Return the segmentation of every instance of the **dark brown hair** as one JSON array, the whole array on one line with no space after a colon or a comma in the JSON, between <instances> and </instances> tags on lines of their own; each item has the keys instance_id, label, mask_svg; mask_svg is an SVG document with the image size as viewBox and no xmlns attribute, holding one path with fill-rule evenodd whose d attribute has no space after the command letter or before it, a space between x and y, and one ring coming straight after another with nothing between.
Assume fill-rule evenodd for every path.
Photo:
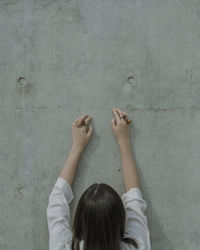
<instances>
[{"instance_id":1,"label":"dark brown hair","mask_svg":"<svg viewBox=\"0 0 200 250\"><path fill-rule=\"evenodd\" d=\"M127 243L132 244L135 248L139 248L135 240L131 238L123 238L125 228L126 212L122 201L120 197L116 191L110 186L104 183L99 184L95 183L86 189L80 198L76 209L73 223L72 228L73 233L72 240L72 250L80 250L79 244L82 239L84 241L83 250L120 250L120 242L123 241Z\"/></svg>"}]
</instances>

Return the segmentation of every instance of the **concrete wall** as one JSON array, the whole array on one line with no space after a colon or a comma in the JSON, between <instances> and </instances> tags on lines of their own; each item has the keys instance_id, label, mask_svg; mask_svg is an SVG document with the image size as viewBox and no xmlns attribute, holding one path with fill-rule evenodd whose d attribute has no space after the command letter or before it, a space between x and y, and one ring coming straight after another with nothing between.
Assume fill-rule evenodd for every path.
<instances>
[{"instance_id":1,"label":"concrete wall","mask_svg":"<svg viewBox=\"0 0 200 250\"><path fill-rule=\"evenodd\" d=\"M82 156L73 186L75 198L72 203L72 217L78 200L84 189L94 182L105 182L114 187L121 195L125 190L122 177L119 149L111 130L112 108L116 106L128 113L134 124L131 128L131 139L133 151L141 179L143 195L148 203L147 213L151 235L152 249L196 250L200 248L200 181L200 128L200 4L199 0L100 0L0 0L0 191L0 250L48 250L48 235L46 219L46 211L48 196L66 159L72 143L71 124L80 114L87 113L93 116L94 133L90 143ZM134 77L133 81L128 81L128 77Z\"/></svg>"}]
</instances>

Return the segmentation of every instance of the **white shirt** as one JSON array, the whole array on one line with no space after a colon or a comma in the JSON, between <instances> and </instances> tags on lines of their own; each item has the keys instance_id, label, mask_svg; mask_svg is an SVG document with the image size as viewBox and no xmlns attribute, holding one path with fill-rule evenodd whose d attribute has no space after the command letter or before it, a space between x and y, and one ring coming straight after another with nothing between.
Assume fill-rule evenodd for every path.
<instances>
[{"instance_id":1,"label":"white shirt","mask_svg":"<svg viewBox=\"0 0 200 250\"><path fill-rule=\"evenodd\" d=\"M49 202L47 208L47 218L49 234L49 250L71 250L72 234L70 223L70 210L69 205L74 198L73 193L71 186L67 181L60 177L59 176L49 197ZM149 233L147 219L144 213L146 209L147 205L146 201L142 197L141 190L138 188L132 188L125 192L121 197L123 203L126 210L126 223L125 228L124 237L129 237L135 239L138 244L140 250L151 250L150 241L150 235ZM122 241L121 244L121 249L126 250L135 250L135 247ZM83 249L83 240L80 243L80 249Z\"/></svg>"}]
</instances>

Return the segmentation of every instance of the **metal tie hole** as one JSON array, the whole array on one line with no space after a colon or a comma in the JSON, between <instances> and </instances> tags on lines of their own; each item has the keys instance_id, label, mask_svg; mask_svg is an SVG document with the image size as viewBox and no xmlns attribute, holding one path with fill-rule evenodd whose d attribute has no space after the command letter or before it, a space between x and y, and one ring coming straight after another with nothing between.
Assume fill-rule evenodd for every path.
<instances>
[{"instance_id":1,"label":"metal tie hole","mask_svg":"<svg viewBox=\"0 0 200 250\"><path fill-rule=\"evenodd\" d=\"M27 80L23 77L19 77L17 83L19 87L23 87L27 84Z\"/></svg>"},{"instance_id":2,"label":"metal tie hole","mask_svg":"<svg viewBox=\"0 0 200 250\"><path fill-rule=\"evenodd\" d=\"M136 83L135 77L133 76L131 76L127 78L127 80L128 84L133 85L137 84Z\"/></svg>"},{"instance_id":3,"label":"metal tie hole","mask_svg":"<svg viewBox=\"0 0 200 250\"><path fill-rule=\"evenodd\" d=\"M18 193L21 195L24 195L25 193L25 189L23 187L19 187L18 189Z\"/></svg>"}]
</instances>

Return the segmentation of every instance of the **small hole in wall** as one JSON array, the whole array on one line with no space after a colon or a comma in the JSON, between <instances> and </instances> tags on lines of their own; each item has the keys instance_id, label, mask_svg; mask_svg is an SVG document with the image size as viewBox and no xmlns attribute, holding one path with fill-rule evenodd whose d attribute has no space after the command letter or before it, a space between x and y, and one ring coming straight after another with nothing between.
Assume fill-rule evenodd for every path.
<instances>
[{"instance_id":1,"label":"small hole in wall","mask_svg":"<svg viewBox=\"0 0 200 250\"><path fill-rule=\"evenodd\" d=\"M23 187L19 187L17 191L18 191L18 194L23 195L25 194L25 189Z\"/></svg>"},{"instance_id":2,"label":"small hole in wall","mask_svg":"<svg viewBox=\"0 0 200 250\"><path fill-rule=\"evenodd\" d=\"M127 80L128 84L133 85L137 84L136 83L135 77L133 76L131 76L127 78Z\"/></svg>"},{"instance_id":3,"label":"small hole in wall","mask_svg":"<svg viewBox=\"0 0 200 250\"><path fill-rule=\"evenodd\" d=\"M23 77L19 77L17 81L17 85L20 87L24 87L27 83L27 80Z\"/></svg>"}]
</instances>

